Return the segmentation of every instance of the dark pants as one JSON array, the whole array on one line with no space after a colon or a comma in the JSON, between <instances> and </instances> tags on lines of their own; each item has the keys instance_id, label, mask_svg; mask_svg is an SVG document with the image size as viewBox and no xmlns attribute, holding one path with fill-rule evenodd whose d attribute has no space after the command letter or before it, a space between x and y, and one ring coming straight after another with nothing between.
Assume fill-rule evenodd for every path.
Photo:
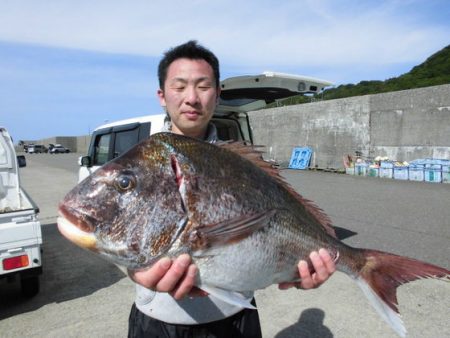
<instances>
[{"instance_id":1,"label":"dark pants","mask_svg":"<svg viewBox=\"0 0 450 338\"><path fill-rule=\"evenodd\" d=\"M129 319L129 325L128 338L215 338L261 338L262 336L258 314L257 310L245 309L232 316L225 319L204 324L192 325L179 325L166 323L147 316L138 310L133 303Z\"/></svg>"}]
</instances>

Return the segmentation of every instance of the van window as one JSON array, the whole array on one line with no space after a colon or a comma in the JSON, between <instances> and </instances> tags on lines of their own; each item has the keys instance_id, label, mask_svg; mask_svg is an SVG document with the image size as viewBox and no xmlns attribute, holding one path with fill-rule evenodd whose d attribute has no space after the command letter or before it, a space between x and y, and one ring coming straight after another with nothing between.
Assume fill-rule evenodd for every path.
<instances>
[{"instance_id":1,"label":"van window","mask_svg":"<svg viewBox=\"0 0 450 338\"><path fill-rule=\"evenodd\" d=\"M94 159L93 164L96 165L102 165L108 161L108 157L110 145L111 134L103 134L105 135L100 135L96 140L95 139L96 143L94 146Z\"/></svg>"},{"instance_id":2,"label":"van window","mask_svg":"<svg viewBox=\"0 0 450 338\"><path fill-rule=\"evenodd\" d=\"M134 129L126 131L117 132L115 135L115 145L113 158L120 156L121 154L129 149L133 146L138 143L139 139L139 128Z\"/></svg>"},{"instance_id":3,"label":"van window","mask_svg":"<svg viewBox=\"0 0 450 338\"><path fill-rule=\"evenodd\" d=\"M89 156L91 156L93 166L100 166L113 159L119 156L150 135L150 129L151 125L150 121L145 123L134 123L106 128L95 131L92 137L91 144L89 148Z\"/></svg>"}]
</instances>

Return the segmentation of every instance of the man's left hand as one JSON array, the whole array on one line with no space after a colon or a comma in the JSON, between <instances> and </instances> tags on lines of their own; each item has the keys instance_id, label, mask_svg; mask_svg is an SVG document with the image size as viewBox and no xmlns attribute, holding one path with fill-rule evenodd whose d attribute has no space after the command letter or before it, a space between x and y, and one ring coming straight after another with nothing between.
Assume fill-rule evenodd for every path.
<instances>
[{"instance_id":1,"label":"man's left hand","mask_svg":"<svg viewBox=\"0 0 450 338\"><path fill-rule=\"evenodd\" d=\"M298 268L301 281L300 282L284 283L279 283L279 289L284 290L293 287L304 289L310 289L319 287L323 283L334 273L336 269L335 264L328 251L322 248L318 252L314 251L311 253L309 257L315 271L311 274L308 267L308 263L302 259L298 264Z\"/></svg>"}]
</instances>

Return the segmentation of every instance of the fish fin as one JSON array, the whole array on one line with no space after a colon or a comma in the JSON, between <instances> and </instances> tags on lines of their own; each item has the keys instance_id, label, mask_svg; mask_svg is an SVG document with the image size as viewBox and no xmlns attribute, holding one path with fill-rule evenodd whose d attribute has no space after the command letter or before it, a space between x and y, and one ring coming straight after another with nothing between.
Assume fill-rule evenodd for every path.
<instances>
[{"instance_id":1,"label":"fish fin","mask_svg":"<svg viewBox=\"0 0 450 338\"><path fill-rule=\"evenodd\" d=\"M252 309L256 309L256 307L250 303L251 299L250 300L242 294L238 292L226 290L212 286L202 284L201 286L196 286L211 295L225 302L239 307Z\"/></svg>"},{"instance_id":2,"label":"fish fin","mask_svg":"<svg viewBox=\"0 0 450 338\"><path fill-rule=\"evenodd\" d=\"M259 229L267 225L271 218L276 212L274 209L250 215L246 215L214 224L210 225L201 226L192 232L189 239L194 250L201 249L212 246L227 244L234 242L237 242L247 237Z\"/></svg>"},{"instance_id":3,"label":"fish fin","mask_svg":"<svg viewBox=\"0 0 450 338\"><path fill-rule=\"evenodd\" d=\"M330 218L318 207L311 201L306 199L295 191L280 174L280 170L271 162L264 160L262 154L265 152L257 149L260 148L265 148L262 146L248 145L243 142L234 142L220 141L214 144L220 147L231 151L245 158L263 170L280 184L287 189L290 194L295 198L304 206L305 210L311 214L329 235L337 239L337 236L331 222Z\"/></svg>"},{"instance_id":4,"label":"fish fin","mask_svg":"<svg viewBox=\"0 0 450 338\"><path fill-rule=\"evenodd\" d=\"M362 250L366 259L366 263L361 269L356 279L358 285L362 290L374 308L387 323L402 337L407 333L399 314L396 292L397 287L408 282L423 278L441 278L445 277L450 280L450 271L443 268L413 259L383 252L374 250Z\"/></svg>"},{"instance_id":5,"label":"fish fin","mask_svg":"<svg viewBox=\"0 0 450 338\"><path fill-rule=\"evenodd\" d=\"M126 267L115 263L113 264L122 272L127 276L128 276L128 271Z\"/></svg>"}]
</instances>

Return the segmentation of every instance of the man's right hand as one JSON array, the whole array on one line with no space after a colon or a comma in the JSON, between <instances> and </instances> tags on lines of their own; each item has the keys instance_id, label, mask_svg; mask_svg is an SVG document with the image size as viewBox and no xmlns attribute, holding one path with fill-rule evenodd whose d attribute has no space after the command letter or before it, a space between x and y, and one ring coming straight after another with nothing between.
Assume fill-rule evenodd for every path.
<instances>
[{"instance_id":1,"label":"man's right hand","mask_svg":"<svg viewBox=\"0 0 450 338\"><path fill-rule=\"evenodd\" d=\"M188 295L193 296L205 295L204 292L194 287L195 279L198 272L197 267L193 264L189 255L183 254L178 257L173 261L167 257L162 258L147 270L136 271L128 270L128 273L131 279L137 283L149 289L160 292L166 292L171 294L175 299L179 300Z\"/></svg>"}]
</instances>

